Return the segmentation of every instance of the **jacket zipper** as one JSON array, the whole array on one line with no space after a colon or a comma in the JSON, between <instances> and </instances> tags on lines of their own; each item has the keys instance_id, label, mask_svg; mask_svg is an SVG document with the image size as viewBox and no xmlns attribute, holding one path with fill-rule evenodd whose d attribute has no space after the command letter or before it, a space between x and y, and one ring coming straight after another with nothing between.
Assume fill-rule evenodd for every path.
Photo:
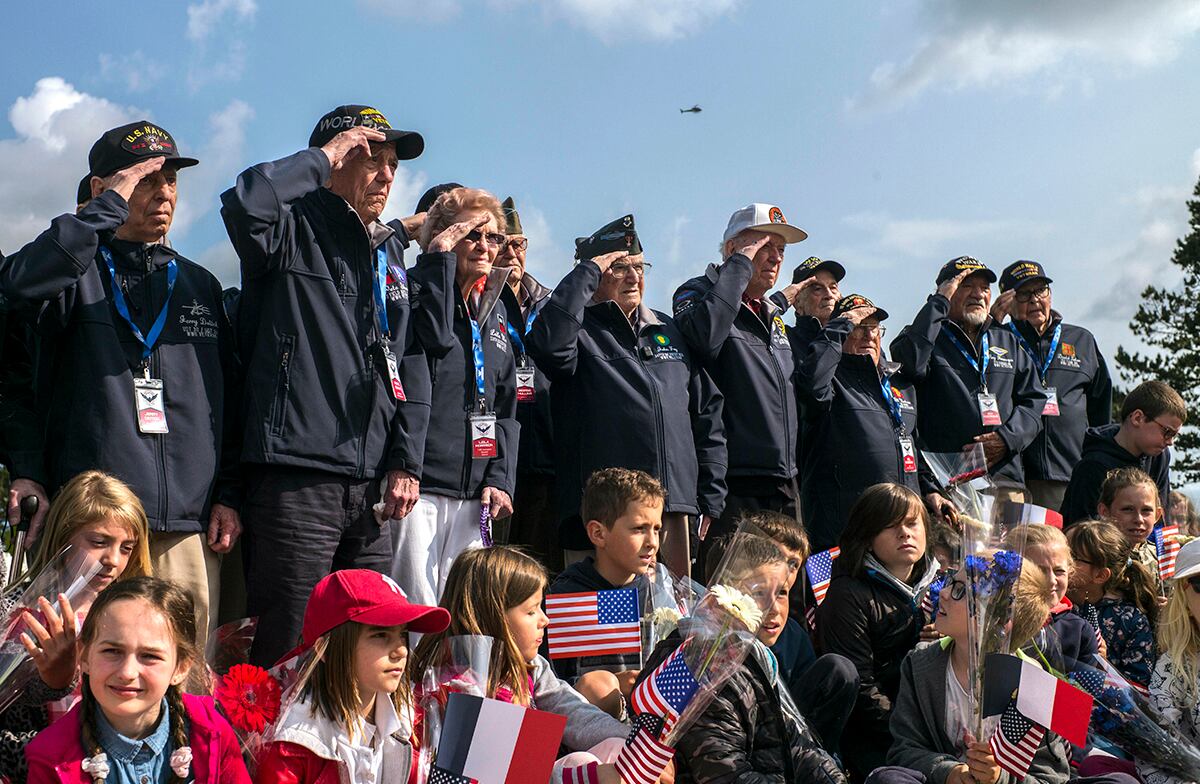
<instances>
[{"instance_id":1,"label":"jacket zipper","mask_svg":"<svg viewBox=\"0 0 1200 784\"><path fill-rule=\"evenodd\" d=\"M664 454L666 449L664 427L661 414L661 400L658 390L657 383L647 368L640 349L638 332L629 326L634 335L634 354L638 357L639 366L648 383L651 392L651 396L654 412L658 444L657 455L660 482L669 499L670 490Z\"/></svg>"},{"instance_id":2,"label":"jacket zipper","mask_svg":"<svg viewBox=\"0 0 1200 784\"><path fill-rule=\"evenodd\" d=\"M467 373L467 382L471 385L472 393L471 397L472 403L467 404L466 409L468 432L467 450L464 454L460 483L460 493L465 496L470 480L474 459L474 434L470 418L478 409L477 391L475 385L474 372L473 345L463 353L470 353L471 366ZM464 300L461 304L464 319L468 320L472 317ZM456 304L455 313L459 313L459 305ZM469 331L470 327L468 322L463 321ZM483 325L480 325L480 331L482 336ZM485 362L485 380L486 378L486 360Z\"/></svg>"},{"instance_id":3,"label":"jacket zipper","mask_svg":"<svg viewBox=\"0 0 1200 784\"><path fill-rule=\"evenodd\" d=\"M367 437L369 430L371 413L374 406L374 396L376 387L370 347L366 347L362 352L363 373L365 378L371 378L371 383L367 386L369 390L369 399L365 401L362 424L359 438L358 461L356 477L360 479L366 476L365 465L365 456ZM374 323L371 335L378 331L378 321L374 307L374 295L373 266L371 262L372 249L369 234L363 227L367 250L365 267L369 270L367 279L368 285L366 290L371 292L372 314ZM364 267L361 262L358 266L360 276L358 296L361 297L363 293L361 271ZM380 334L379 339L382 343L384 336Z\"/></svg>"},{"instance_id":4,"label":"jacket zipper","mask_svg":"<svg viewBox=\"0 0 1200 784\"><path fill-rule=\"evenodd\" d=\"M281 335L280 356L280 369L276 387L275 404L271 427L272 436L280 437L284 435L286 408L290 387L290 362L292 353L294 349L294 338L290 335Z\"/></svg>"},{"instance_id":5,"label":"jacket zipper","mask_svg":"<svg viewBox=\"0 0 1200 784\"><path fill-rule=\"evenodd\" d=\"M766 342L768 354L772 361L772 365L781 394L782 409L785 438L785 471L789 460L795 462L795 439L788 436L793 433L788 414L786 397L787 393L785 380L778 361L777 354L772 342L773 335L768 325Z\"/></svg>"},{"instance_id":6,"label":"jacket zipper","mask_svg":"<svg viewBox=\"0 0 1200 784\"><path fill-rule=\"evenodd\" d=\"M168 491L166 478L164 434L154 435L159 491L159 519L164 531L167 530ZM146 311L153 318L157 316L154 304L153 258L148 248L143 247L142 251L146 272L146 284L148 304ZM147 360L151 376L162 379L162 373L161 362L156 362L158 352L153 350ZM163 401L165 410L166 395L164 389Z\"/></svg>"}]
</instances>

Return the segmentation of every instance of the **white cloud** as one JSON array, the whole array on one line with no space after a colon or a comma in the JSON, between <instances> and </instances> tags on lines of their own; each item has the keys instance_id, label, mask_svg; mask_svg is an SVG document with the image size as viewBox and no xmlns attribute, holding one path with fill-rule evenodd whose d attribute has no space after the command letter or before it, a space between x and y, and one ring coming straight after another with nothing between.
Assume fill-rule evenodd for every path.
<instances>
[{"instance_id":1,"label":"white cloud","mask_svg":"<svg viewBox=\"0 0 1200 784\"><path fill-rule=\"evenodd\" d=\"M1192 158L1192 173L1194 178L1200 178L1200 148L1197 148L1194 152Z\"/></svg>"},{"instance_id":2,"label":"white cloud","mask_svg":"<svg viewBox=\"0 0 1200 784\"><path fill-rule=\"evenodd\" d=\"M74 210L76 186L87 170L87 152L103 130L146 117L147 113L137 108L120 105L80 91L60 77L53 76L39 79L30 95L17 98L7 113L17 137L0 140L0 202L0 249L11 253L44 230L54 216Z\"/></svg>"},{"instance_id":3,"label":"white cloud","mask_svg":"<svg viewBox=\"0 0 1200 784\"><path fill-rule=\"evenodd\" d=\"M253 20L257 10L256 0L204 0L200 3L190 4L187 8L188 23L186 36L192 41L202 41L208 38L223 22L225 15L233 16L235 22L248 22Z\"/></svg>"},{"instance_id":4,"label":"white cloud","mask_svg":"<svg viewBox=\"0 0 1200 784\"><path fill-rule=\"evenodd\" d=\"M862 253L868 258L891 258L898 254L924 260L974 253L971 249L981 247L987 240L1019 231L1026 237L1046 233L1046 227L1010 220L961 220L938 218L895 218L888 214L864 212L843 217L844 224L865 234L866 247L852 252L855 257Z\"/></svg>"},{"instance_id":5,"label":"white cloud","mask_svg":"<svg viewBox=\"0 0 1200 784\"><path fill-rule=\"evenodd\" d=\"M1064 90L1064 80L1090 90L1091 79L1083 70L1096 63L1119 67L1152 67L1176 58L1184 42L1200 30L1200 5L1192 0L1107 0L1083 3L1010 0L1003 2L978 2L974 0L922 0L918 14L931 33L906 60L881 63L872 73L868 90L850 102L851 108L897 106L938 85L955 90L1037 82L1036 88L1052 97Z\"/></svg>"},{"instance_id":6,"label":"white cloud","mask_svg":"<svg viewBox=\"0 0 1200 784\"><path fill-rule=\"evenodd\" d=\"M386 207L380 219L385 223L393 219L403 218L413 214L417 201L427 188L427 175L420 171L411 171L400 164L397 169Z\"/></svg>"},{"instance_id":7,"label":"white cloud","mask_svg":"<svg viewBox=\"0 0 1200 784\"><path fill-rule=\"evenodd\" d=\"M570 251L565 250L564 246L559 244L545 213L540 209L527 202L519 202L517 206L521 217L522 228L529 242L527 253L527 270L543 285L553 288L569 270L573 251L573 243L568 242L571 247Z\"/></svg>"},{"instance_id":8,"label":"white cloud","mask_svg":"<svg viewBox=\"0 0 1200 784\"><path fill-rule=\"evenodd\" d=\"M155 63L139 49L127 54L117 55L102 52L99 56L100 75L103 79L119 82L128 92L138 92L145 91L159 82L166 73L160 64Z\"/></svg>"},{"instance_id":9,"label":"white cloud","mask_svg":"<svg viewBox=\"0 0 1200 784\"><path fill-rule=\"evenodd\" d=\"M612 43L632 37L645 40L673 40L691 35L718 18L729 14L742 4L743 0L484 0L359 0L364 7L404 18L430 22L444 22L458 17L463 12L465 1L477 6L487 5L493 12L507 12L521 6L536 5L550 18L564 20L574 26L581 27L605 42Z\"/></svg>"},{"instance_id":10,"label":"white cloud","mask_svg":"<svg viewBox=\"0 0 1200 784\"><path fill-rule=\"evenodd\" d=\"M209 116L206 137L208 141L198 148L187 144L183 139L180 144L182 153L200 159L199 166L182 170L179 177L179 194L175 218L172 225L171 238L173 242L185 237L195 223L216 207L219 193L231 185L231 172L237 172L244 168L243 156L246 138L246 129L254 114L253 109L243 101L234 99L222 109ZM188 257L190 251L185 247L180 247L180 252Z\"/></svg>"}]
</instances>

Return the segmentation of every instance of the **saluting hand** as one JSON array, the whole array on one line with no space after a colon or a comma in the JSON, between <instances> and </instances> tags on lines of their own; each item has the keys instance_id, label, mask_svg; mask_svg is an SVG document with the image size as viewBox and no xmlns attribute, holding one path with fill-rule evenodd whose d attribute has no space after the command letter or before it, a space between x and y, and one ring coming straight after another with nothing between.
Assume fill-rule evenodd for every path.
<instances>
[{"instance_id":1,"label":"saluting hand","mask_svg":"<svg viewBox=\"0 0 1200 784\"><path fill-rule=\"evenodd\" d=\"M451 251L470 232L486 224L491 216L485 213L477 216L472 219L455 223L449 226L432 239L427 252L434 253L443 253Z\"/></svg>"},{"instance_id":2,"label":"saluting hand","mask_svg":"<svg viewBox=\"0 0 1200 784\"><path fill-rule=\"evenodd\" d=\"M841 317L846 319L854 326L860 325L863 320L874 313L874 309L863 306L859 306L850 309L841 314Z\"/></svg>"},{"instance_id":3,"label":"saluting hand","mask_svg":"<svg viewBox=\"0 0 1200 784\"><path fill-rule=\"evenodd\" d=\"M769 242L771 235L765 232L750 230L744 230L731 239L731 254L740 254L751 260L753 260L758 251Z\"/></svg>"},{"instance_id":4,"label":"saluting hand","mask_svg":"<svg viewBox=\"0 0 1200 784\"><path fill-rule=\"evenodd\" d=\"M947 299L951 299L965 278L978 270L968 269L945 281L937 287L937 293L943 296Z\"/></svg>"},{"instance_id":5,"label":"saluting hand","mask_svg":"<svg viewBox=\"0 0 1200 784\"><path fill-rule=\"evenodd\" d=\"M101 192L112 190L118 192L127 202L131 197L134 190L140 181L147 176L160 170L166 160L163 156L146 159L118 171L105 178L92 177L93 188L98 180L101 186Z\"/></svg>"},{"instance_id":6,"label":"saluting hand","mask_svg":"<svg viewBox=\"0 0 1200 784\"><path fill-rule=\"evenodd\" d=\"M413 239L417 237L427 217L427 212L419 212L415 214L407 217L399 219L409 237Z\"/></svg>"},{"instance_id":7,"label":"saluting hand","mask_svg":"<svg viewBox=\"0 0 1200 784\"><path fill-rule=\"evenodd\" d=\"M631 255L626 251L615 251L595 257L591 260L599 267L602 274L606 273L611 266L616 262Z\"/></svg>"},{"instance_id":8,"label":"saluting hand","mask_svg":"<svg viewBox=\"0 0 1200 784\"><path fill-rule=\"evenodd\" d=\"M1012 310L1012 305L1016 293L1015 288L999 295L991 308L991 317L999 324L1003 323L1006 317L1011 316Z\"/></svg>"},{"instance_id":9,"label":"saluting hand","mask_svg":"<svg viewBox=\"0 0 1200 784\"><path fill-rule=\"evenodd\" d=\"M797 284L790 284L782 290L798 316L812 315L806 311L806 304L808 297L808 289L820 284L815 275L804 280Z\"/></svg>"},{"instance_id":10,"label":"saluting hand","mask_svg":"<svg viewBox=\"0 0 1200 784\"><path fill-rule=\"evenodd\" d=\"M360 126L356 126L339 133L321 148L329 159L332 169L337 170L348 161L360 155L370 156L370 142L383 142L386 138L384 133L375 128Z\"/></svg>"}]
</instances>

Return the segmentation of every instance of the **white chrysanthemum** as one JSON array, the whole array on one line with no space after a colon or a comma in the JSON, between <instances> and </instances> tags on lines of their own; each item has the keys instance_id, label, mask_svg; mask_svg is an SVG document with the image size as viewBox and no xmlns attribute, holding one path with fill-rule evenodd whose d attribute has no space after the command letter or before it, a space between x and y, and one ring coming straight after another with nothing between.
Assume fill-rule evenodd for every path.
<instances>
[{"instance_id":1,"label":"white chrysanthemum","mask_svg":"<svg viewBox=\"0 0 1200 784\"><path fill-rule=\"evenodd\" d=\"M661 607L655 609L651 616L651 622L653 626L655 634L655 638L660 640L665 638L671 634L678 626L678 622L682 616L680 612L674 608L670 607Z\"/></svg>"},{"instance_id":2,"label":"white chrysanthemum","mask_svg":"<svg viewBox=\"0 0 1200 784\"><path fill-rule=\"evenodd\" d=\"M735 588L722 585L715 585L710 588L711 593L720 607L746 626L750 631L757 631L762 621L762 611L750 596Z\"/></svg>"}]
</instances>

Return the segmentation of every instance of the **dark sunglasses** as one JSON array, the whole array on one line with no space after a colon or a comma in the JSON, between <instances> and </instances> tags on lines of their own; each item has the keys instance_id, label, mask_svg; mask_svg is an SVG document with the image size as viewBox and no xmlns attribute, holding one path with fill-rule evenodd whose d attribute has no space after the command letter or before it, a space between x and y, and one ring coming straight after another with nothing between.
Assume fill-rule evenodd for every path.
<instances>
[{"instance_id":1,"label":"dark sunglasses","mask_svg":"<svg viewBox=\"0 0 1200 784\"><path fill-rule=\"evenodd\" d=\"M1200 575L1187 578L1187 582L1193 591L1200 594Z\"/></svg>"},{"instance_id":2,"label":"dark sunglasses","mask_svg":"<svg viewBox=\"0 0 1200 784\"><path fill-rule=\"evenodd\" d=\"M506 239L505 234L495 233L483 233L478 230L472 230L465 235L464 239L472 243L476 243L482 240L487 244L494 247L500 246Z\"/></svg>"}]
</instances>

